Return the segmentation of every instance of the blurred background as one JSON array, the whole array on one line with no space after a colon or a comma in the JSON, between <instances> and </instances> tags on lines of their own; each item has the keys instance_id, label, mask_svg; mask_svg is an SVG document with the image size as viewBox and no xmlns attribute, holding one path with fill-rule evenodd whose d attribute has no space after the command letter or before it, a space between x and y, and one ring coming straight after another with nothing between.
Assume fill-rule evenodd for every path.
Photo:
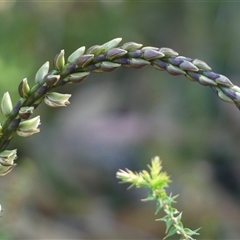
<instances>
[{"instance_id":1,"label":"blurred background","mask_svg":"<svg viewBox=\"0 0 240 240\"><path fill-rule=\"evenodd\" d=\"M94 73L85 81L78 85L66 86L58 91L72 94L71 103L67 108L51 109L43 104L35 111L35 115L41 115L41 133L25 139L15 136L8 149L18 149L18 166L8 175L0 180L0 202L4 209L0 223L0 239L160 239L164 236L165 224L154 220L162 214L154 216L155 202L141 203L140 199L146 197L147 191L136 189L127 190L128 185L120 185L115 176L118 169L130 168L135 171L145 169L151 158L158 155L162 158L164 170L171 176L172 182L168 191L179 195L176 207L183 212L183 221L186 226L193 229L201 227L199 239L240 239L240 154L239 149L240 137L239 110L233 105L221 101L211 89L189 81L182 76L175 77L148 66L139 70L123 68L111 73ZM19 98L17 87L21 80L27 76L30 85L34 86L34 76L40 66L48 60L52 62L53 58L61 49L65 49L66 57L79 47L104 43L116 37L122 37L124 42L133 41L149 46L172 48L181 55L204 60L217 72L228 76L234 84L240 85L240 59L239 2L201 1L100 1L54 1L44 2L0 1L0 8L0 95L9 90L14 104ZM5 121L1 115L0 120Z\"/></svg>"}]
</instances>

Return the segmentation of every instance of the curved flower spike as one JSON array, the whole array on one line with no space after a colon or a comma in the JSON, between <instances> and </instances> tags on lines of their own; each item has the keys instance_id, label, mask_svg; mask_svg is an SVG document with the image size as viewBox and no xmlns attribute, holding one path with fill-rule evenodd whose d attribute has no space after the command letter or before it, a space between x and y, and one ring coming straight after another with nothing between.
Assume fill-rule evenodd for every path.
<instances>
[{"instance_id":1,"label":"curved flower spike","mask_svg":"<svg viewBox=\"0 0 240 240\"><path fill-rule=\"evenodd\" d=\"M48 106L53 107L62 107L67 105L71 103L68 101L71 96L71 94L63 94L55 92L52 92L48 94L47 95L44 99L44 101Z\"/></svg>"},{"instance_id":2,"label":"curved flower spike","mask_svg":"<svg viewBox=\"0 0 240 240\"><path fill-rule=\"evenodd\" d=\"M40 116L37 116L37 117L24 121L20 123L18 128L17 130L17 134L22 137L27 137L39 132L40 132L40 129L38 127L40 124Z\"/></svg>"}]
</instances>

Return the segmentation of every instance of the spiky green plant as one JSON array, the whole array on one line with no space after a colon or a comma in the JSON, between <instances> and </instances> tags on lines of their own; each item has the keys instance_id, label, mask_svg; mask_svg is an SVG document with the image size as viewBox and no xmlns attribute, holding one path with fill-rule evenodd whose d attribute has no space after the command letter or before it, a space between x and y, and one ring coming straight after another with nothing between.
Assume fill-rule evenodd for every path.
<instances>
[{"instance_id":1,"label":"spiky green plant","mask_svg":"<svg viewBox=\"0 0 240 240\"><path fill-rule=\"evenodd\" d=\"M166 172L163 172L161 163L160 158L156 156L152 160L150 165L148 165L149 171L143 170L138 173L132 171L128 169L124 170L119 170L116 175L117 178L121 180L120 183L130 183L130 188L134 186L138 188L148 188L148 195L146 199L143 199L143 201L150 201L154 200L157 202L156 215L162 208L166 215L161 218L155 220L159 221L164 221L166 224L166 236L163 238L165 239L176 234L180 235L180 239L189 240L193 240L192 235L199 235L198 230L193 230L184 227L182 221L181 222L182 214L177 209L172 206L177 196L172 196L171 194L167 194L165 188L167 188L170 181L170 179Z\"/></svg>"},{"instance_id":2,"label":"spiky green plant","mask_svg":"<svg viewBox=\"0 0 240 240\"><path fill-rule=\"evenodd\" d=\"M53 69L50 70L49 62L44 63L35 75L35 85L30 87L25 77L20 83L18 89L21 99L13 106L9 93L7 92L3 95L0 106L2 114L5 116L5 120L0 126L0 176L3 176L10 172L16 164L14 161L17 157L17 150L7 150L8 145L16 133L20 136L27 137L39 132L40 116L30 118L36 108L43 102L52 107L60 107L68 105L71 94L63 94L55 92L56 88L69 84L79 83L86 79L91 72L110 72L122 66L132 68L140 68L149 65L160 71L166 71L172 75L184 75L191 81L198 82L202 85L211 87L221 99L230 103L234 103L240 110L240 88L232 83L228 78L220 74L213 72L211 68L204 62L198 59L192 59L187 57L181 56L175 51L169 48L162 48L147 46L145 47L141 44L133 42L128 42L119 47L122 38L116 38L101 45L95 45L89 48L85 52L85 47L81 47L74 52L65 61L65 53L63 49L54 59Z\"/></svg>"}]
</instances>

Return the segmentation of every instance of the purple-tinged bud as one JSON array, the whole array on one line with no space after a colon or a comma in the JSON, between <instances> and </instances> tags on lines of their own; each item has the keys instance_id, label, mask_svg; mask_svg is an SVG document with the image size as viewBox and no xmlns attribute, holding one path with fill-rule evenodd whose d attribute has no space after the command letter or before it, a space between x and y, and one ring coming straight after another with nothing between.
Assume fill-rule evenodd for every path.
<instances>
[{"instance_id":1,"label":"purple-tinged bud","mask_svg":"<svg viewBox=\"0 0 240 240\"><path fill-rule=\"evenodd\" d=\"M125 55L126 53L127 55L127 51L123 49L119 48L113 48L109 50L108 49L106 56L107 59L112 60L120 57Z\"/></svg>"},{"instance_id":2,"label":"purple-tinged bud","mask_svg":"<svg viewBox=\"0 0 240 240\"><path fill-rule=\"evenodd\" d=\"M52 86L56 85L60 78L60 75L48 75L45 80L48 87L52 87Z\"/></svg>"},{"instance_id":3,"label":"purple-tinged bud","mask_svg":"<svg viewBox=\"0 0 240 240\"><path fill-rule=\"evenodd\" d=\"M143 58L147 60L151 60L161 58L165 56L163 53L153 49L146 49L145 51L144 49Z\"/></svg>"},{"instance_id":4,"label":"purple-tinged bud","mask_svg":"<svg viewBox=\"0 0 240 240\"><path fill-rule=\"evenodd\" d=\"M157 59L153 61L152 60L152 64L154 68L161 71L165 71L166 70L168 65L167 64L167 63L162 61L162 60Z\"/></svg>"},{"instance_id":5,"label":"purple-tinged bud","mask_svg":"<svg viewBox=\"0 0 240 240\"><path fill-rule=\"evenodd\" d=\"M180 68L187 71L191 71L196 72L200 70L195 66L195 65L190 62L186 61L183 61L179 66Z\"/></svg>"},{"instance_id":6,"label":"purple-tinged bud","mask_svg":"<svg viewBox=\"0 0 240 240\"><path fill-rule=\"evenodd\" d=\"M103 61L100 65L101 70L105 72L110 72L114 70L115 70L121 66L121 64L111 62L105 61Z\"/></svg>"},{"instance_id":7,"label":"purple-tinged bud","mask_svg":"<svg viewBox=\"0 0 240 240\"><path fill-rule=\"evenodd\" d=\"M143 59L142 59L133 58L129 60L129 65L134 68L139 68L143 67L147 65L151 65L149 64L151 63Z\"/></svg>"},{"instance_id":8,"label":"purple-tinged bud","mask_svg":"<svg viewBox=\"0 0 240 240\"><path fill-rule=\"evenodd\" d=\"M186 72L178 67L174 66L170 64L169 64L166 69L166 71L172 75L185 75L186 73Z\"/></svg>"},{"instance_id":9,"label":"purple-tinged bud","mask_svg":"<svg viewBox=\"0 0 240 240\"><path fill-rule=\"evenodd\" d=\"M82 68L86 66L91 62L94 57L94 55L92 54L87 54L85 55L84 55L78 58L77 59L76 63L78 67L82 67Z\"/></svg>"},{"instance_id":10,"label":"purple-tinged bud","mask_svg":"<svg viewBox=\"0 0 240 240\"><path fill-rule=\"evenodd\" d=\"M207 76L201 75L200 75L198 79L199 83L205 86L217 86L217 83L215 81L211 79L206 77Z\"/></svg>"},{"instance_id":11,"label":"purple-tinged bud","mask_svg":"<svg viewBox=\"0 0 240 240\"><path fill-rule=\"evenodd\" d=\"M219 84L224 86L231 87L233 86L233 84L226 76L222 75L219 74L219 77L214 80Z\"/></svg>"},{"instance_id":12,"label":"purple-tinged bud","mask_svg":"<svg viewBox=\"0 0 240 240\"><path fill-rule=\"evenodd\" d=\"M70 75L69 80L71 83L79 83L86 79L90 73L91 72L77 72L79 73L74 73Z\"/></svg>"}]
</instances>

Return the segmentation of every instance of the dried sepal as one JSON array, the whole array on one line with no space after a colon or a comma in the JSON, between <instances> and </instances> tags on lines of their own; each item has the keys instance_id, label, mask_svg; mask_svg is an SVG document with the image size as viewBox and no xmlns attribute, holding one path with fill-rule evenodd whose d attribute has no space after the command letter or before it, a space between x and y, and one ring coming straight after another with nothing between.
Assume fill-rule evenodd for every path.
<instances>
[{"instance_id":1,"label":"dried sepal","mask_svg":"<svg viewBox=\"0 0 240 240\"><path fill-rule=\"evenodd\" d=\"M13 150L5 150L0 153L0 176L4 176L11 171L16 164L15 165L14 161L17 157L17 150L15 149Z\"/></svg>"},{"instance_id":2,"label":"dried sepal","mask_svg":"<svg viewBox=\"0 0 240 240\"><path fill-rule=\"evenodd\" d=\"M19 125L17 130L17 134L22 137L27 137L39 132L40 132L40 129L38 127L40 124L40 116L37 116L37 117L24 121L22 121Z\"/></svg>"},{"instance_id":3,"label":"dried sepal","mask_svg":"<svg viewBox=\"0 0 240 240\"><path fill-rule=\"evenodd\" d=\"M30 88L28 84L27 78L24 78L19 85L18 90L19 94L22 98L26 98L28 97L30 92Z\"/></svg>"},{"instance_id":4,"label":"dried sepal","mask_svg":"<svg viewBox=\"0 0 240 240\"><path fill-rule=\"evenodd\" d=\"M28 107L21 107L19 111L19 114L20 118L25 120L29 118L33 113L34 109L34 107L30 106L26 106Z\"/></svg>"},{"instance_id":5,"label":"dried sepal","mask_svg":"<svg viewBox=\"0 0 240 240\"><path fill-rule=\"evenodd\" d=\"M53 107L59 107L68 106L66 105L70 104L69 99L71 96L71 94L63 94L55 92L50 92L49 95L48 93L44 99L44 101L48 106Z\"/></svg>"},{"instance_id":6,"label":"dried sepal","mask_svg":"<svg viewBox=\"0 0 240 240\"><path fill-rule=\"evenodd\" d=\"M83 46L79 48L71 54L68 58L68 62L72 63L73 62L79 57L83 55L85 51L85 46Z\"/></svg>"},{"instance_id":7,"label":"dried sepal","mask_svg":"<svg viewBox=\"0 0 240 240\"><path fill-rule=\"evenodd\" d=\"M65 56L65 51L63 50L61 50L60 53L59 53L55 56L53 64L54 68L54 69L59 71L63 70L63 69L65 65L65 59L64 54Z\"/></svg>"},{"instance_id":8,"label":"dried sepal","mask_svg":"<svg viewBox=\"0 0 240 240\"><path fill-rule=\"evenodd\" d=\"M10 95L7 91L5 94L4 92L4 94L1 101L1 111L3 115L7 117L8 115L9 117L9 115L13 109L13 107Z\"/></svg>"},{"instance_id":9,"label":"dried sepal","mask_svg":"<svg viewBox=\"0 0 240 240\"><path fill-rule=\"evenodd\" d=\"M39 84L40 84L44 83L42 82L47 73L48 73L49 69L49 63L47 60L47 62L43 64L36 74L35 78L35 82Z\"/></svg>"},{"instance_id":10,"label":"dried sepal","mask_svg":"<svg viewBox=\"0 0 240 240\"><path fill-rule=\"evenodd\" d=\"M70 75L69 80L69 82L74 83L79 83L86 79L90 73L91 72L77 72L79 73L74 73Z\"/></svg>"}]
</instances>

